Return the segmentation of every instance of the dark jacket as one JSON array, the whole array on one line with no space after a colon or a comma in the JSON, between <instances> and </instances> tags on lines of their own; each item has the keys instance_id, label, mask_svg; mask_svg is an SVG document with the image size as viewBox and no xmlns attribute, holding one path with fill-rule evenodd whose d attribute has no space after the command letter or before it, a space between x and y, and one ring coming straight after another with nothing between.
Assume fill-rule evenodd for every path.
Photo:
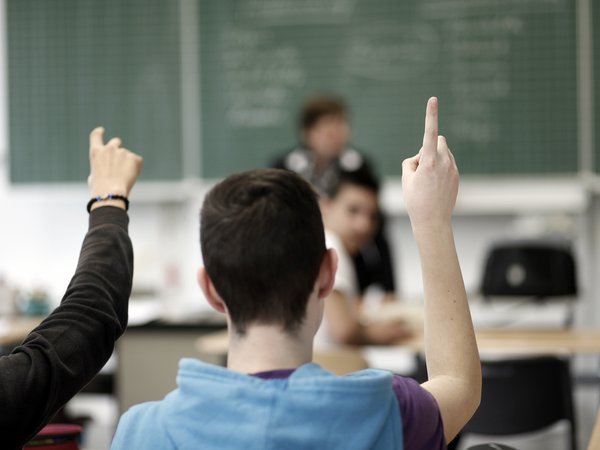
<instances>
[{"instance_id":1,"label":"dark jacket","mask_svg":"<svg viewBox=\"0 0 600 450\"><path fill-rule=\"evenodd\" d=\"M42 428L63 405L93 378L111 356L115 341L125 330L127 322L127 311L133 272L133 250L128 234L128 217L125 211L115 207L106 206L92 210L89 220L89 229L84 239L76 271L59 306L10 354L0 358L0 449L19 449Z\"/></svg>"}]
</instances>

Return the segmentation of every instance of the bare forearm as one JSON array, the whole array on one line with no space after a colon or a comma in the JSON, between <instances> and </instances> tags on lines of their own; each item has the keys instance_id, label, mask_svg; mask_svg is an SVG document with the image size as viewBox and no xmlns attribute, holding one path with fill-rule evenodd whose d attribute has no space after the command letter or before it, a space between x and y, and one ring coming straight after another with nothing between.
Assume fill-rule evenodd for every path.
<instances>
[{"instance_id":1,"label":"bare forearm","mask_svg":"<svg viewBox=\"0 0 600 450\"><path fill-rule=\"evenodd\" d=\"M423 385L434 394L443 413L444 425L447 441L451 440L470 418L478 406L480 400L481 382L481 372L478 351L466 295L454 242L451 225L436 228L430 227L414 230L421 258L425 301L425 349L429 381ZM461 399L457 403L456 396Z\"/></svg>"},{"instance_id":2,"label":"bare forearm","mask_svg":"<svg viewBox=\"0 0 600 450\"><path fill-rule=\"evenodd\" d=\"M429 376L450 375L462 377L470 377L475 367L479 368L479 360L475 337L466 295L454 242L450 224L436 227L425 227L414 230L421 259L425 301L425 346Z\"/></svg>"}]
</instances>

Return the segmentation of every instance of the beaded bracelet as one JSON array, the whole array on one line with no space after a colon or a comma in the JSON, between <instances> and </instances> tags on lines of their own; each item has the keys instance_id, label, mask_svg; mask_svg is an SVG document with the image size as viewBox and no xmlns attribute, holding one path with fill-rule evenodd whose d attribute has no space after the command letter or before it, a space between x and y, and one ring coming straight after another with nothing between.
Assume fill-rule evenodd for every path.
<instances>
[{"instance_id":1,"label":"beaded bracelet","mask_svg":"<svg viewBox=\"0 0 600 450\"><path fill-rule=\"evenodd\" d=\"M114 200L121 200L124 202L125 206L125 210L127 211L129 207L129 200L125 196L114 194L108 194L105 196L98 196L91 198L89 202L87 204L87 212L89 213L91 212L91 208L93 204L99 201Z\"/></svg>"}]
</instances>

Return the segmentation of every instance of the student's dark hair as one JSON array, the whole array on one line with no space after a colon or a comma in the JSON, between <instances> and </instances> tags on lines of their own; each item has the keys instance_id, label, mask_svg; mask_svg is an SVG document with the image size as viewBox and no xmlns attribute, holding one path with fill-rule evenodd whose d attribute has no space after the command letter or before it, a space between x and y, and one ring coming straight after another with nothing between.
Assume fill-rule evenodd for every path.
<instances>
[{"instance_id":1,"label":"student's dark hair","mask_svg":"<svg viewBox=\"0 0 600 450\"><path fill-rule=\"evenodd\" d=\"M249 324L281 325L284 330L293 334L305 318L307 301L315 283L326 250L323 224L316 193L306 181L292 172L278 169L258 169L229 176L211 189L204 201L200 215L200 240L205 268L219 294L225 303L237 332L243 334Z\"/></svg>"},{"instance_id":2,"label":"student's dark hair","mask_svg":"<svg viewBox=\"0 0 600 450\"><path fill-rule=\"evenodd\" d=\"M346 103L340 98L335 96L321 95L317 95L307 99L304 103L299 115L299 126L301 130L308 130L314 126L320 119L326 116L331 116L346 117L348 113L348 109Z\"/></svg>"},{"instance_id":3,"label":"student's dark hair","mask_svg":"<svg viewBox=\"0 0 600 450\"><path fill-rule=\"evenodd\" d=\"M344 186L351 185L362 187L371 191L378 195L380 187L378 179L368 166L363 166L357 170L351 171L341 170L338 175L336 183L333 184L328 196L331 198L335 198Z\"/></svg>"}]
</instances>

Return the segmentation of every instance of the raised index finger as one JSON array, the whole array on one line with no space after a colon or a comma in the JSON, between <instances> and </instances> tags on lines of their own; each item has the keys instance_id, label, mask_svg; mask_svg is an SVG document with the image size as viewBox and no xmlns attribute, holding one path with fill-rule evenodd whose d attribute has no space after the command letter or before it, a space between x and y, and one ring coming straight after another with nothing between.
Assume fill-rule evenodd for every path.
<instances>
[{"instance_id":1,"label":"raised index finger","mask_svg":"<svg viewBox=\"0 0 600 450\"><path fill-rule=\"evenodd\" d=\"M102 127L95 127L90 134L90 148L99 147L103 146L103 140L104 128Z\"/></svg>"},{"instance_id":2,"label":"raised index finger","mask_svg":"<svg viewBox=\"0 0 600 450\"><path fill-rule=\"evenodd\" d=\"M428 158L436 157L438 137L438 99L435 97L431 97L428 101L426 109L425 126L422 149L421 152L421 158L429 159Z\"/></svg>"}]
</instances>

